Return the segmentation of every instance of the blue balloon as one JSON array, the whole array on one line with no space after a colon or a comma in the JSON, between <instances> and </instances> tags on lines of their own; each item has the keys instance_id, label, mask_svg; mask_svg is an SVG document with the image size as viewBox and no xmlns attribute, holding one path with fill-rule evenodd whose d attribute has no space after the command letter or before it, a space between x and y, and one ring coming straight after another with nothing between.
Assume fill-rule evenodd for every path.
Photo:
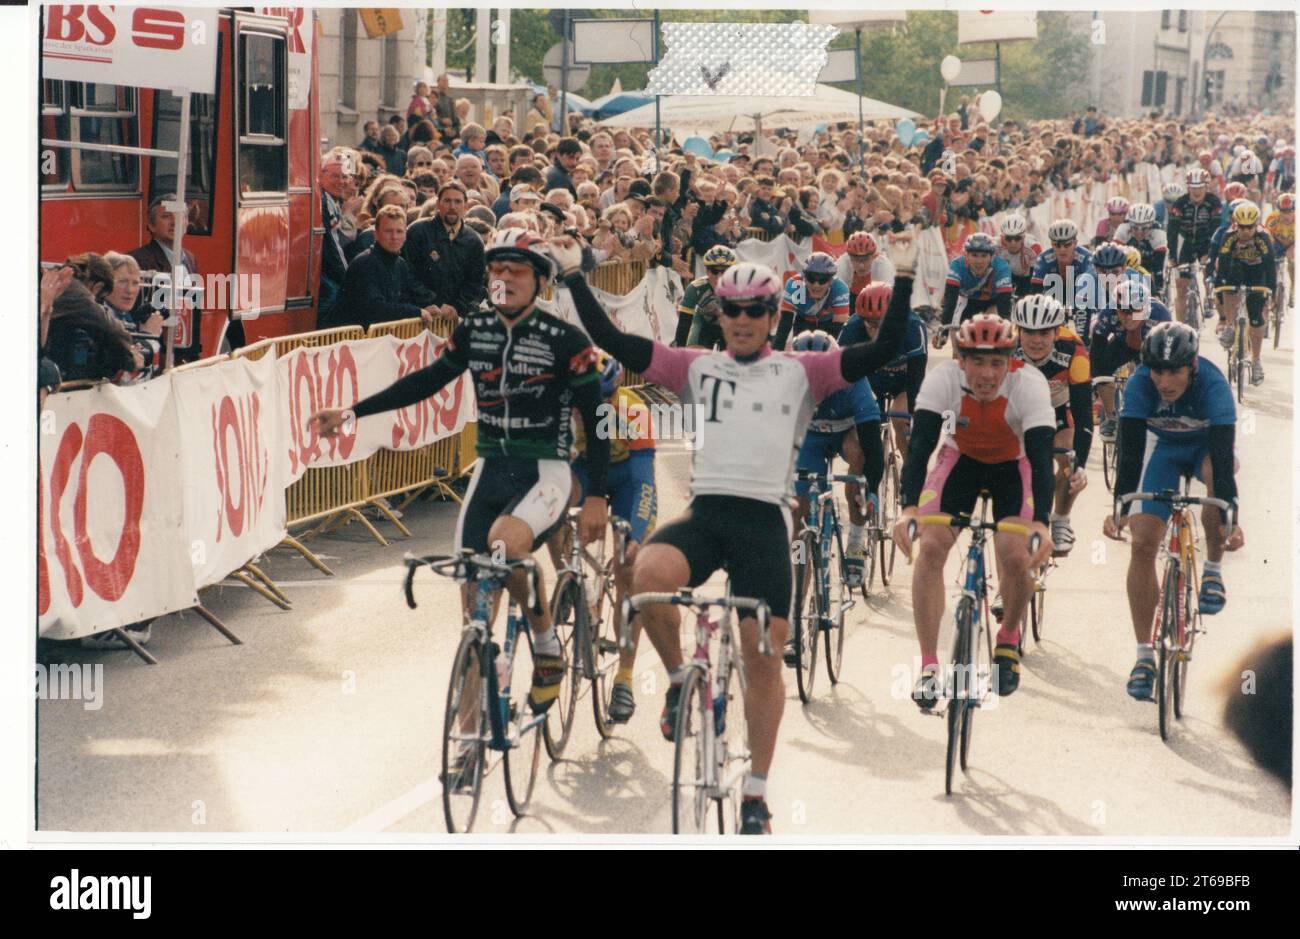
<instances>
[{"instance_id":1,"label":"blue balloon","mask_svg":"<svg viewBox=\"0 0 1300 939\"><path fill-rule=\"evenodd\" d=\"M928 142L930 138L929 134L925 129L917 130L911 141L911 145L919 145Z\"/></svg>"},{"instance_id":2,"label":"blue balloon","mask_svg":"<svg viewBox=\"0 0 1300 939\"><path fill-rule=\"evenodd\" d=\"M911 145L917 130L914 122L910 119L905 118L899 121L896 125L896 135L902 145L906 147Z\"/></svg>"},{"instance_id":3,"label":"blue balloon","mask_svg":"<svg viewBox=\"0 0 1300 939\"><path fill-rule=\"evenodd\" d=\"M694 136L686 139L683 144L683 151L694 153L698 156L707 159L714 157L712 147L706 139L698 136Z\"/></svg>"},{"instance_id":4,"label":"blue balloon","mask_svg":"<svg viewBox=\"0 0 1300 939\"><path fill-rule=\"evenodd\" d=\"M814 133L819 134L826 130L829 125L825 122L815 125L814 129Z\"/></svg>"},{"instance_id":5,"label":"blue balloon","mask_svg":"<svg viewBox=\"0 0 1300 939\"><path fill-rule=\"evenodd\" d=\"M713 159L719 162L724 162L729 163L734 155L731 151L723 149L717 152L713 157Z\"/></svg>"}]
</instances>

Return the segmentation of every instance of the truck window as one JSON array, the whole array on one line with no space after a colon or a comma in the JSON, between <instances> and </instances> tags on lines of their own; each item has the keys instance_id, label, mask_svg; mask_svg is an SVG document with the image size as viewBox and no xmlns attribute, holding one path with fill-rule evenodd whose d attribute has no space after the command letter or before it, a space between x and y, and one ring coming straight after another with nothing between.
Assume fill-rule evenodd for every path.
<instances>
[{"instance_id":1,"label":"truck window","mask_svg":"<svg viewBox=\"0 0 1300 939\"><path fill-rule=\"evenodd\" d=\"M138 119L136 94L133 88L109 84L68 82L67 86L72 100L70 109L72 140L76 142L133 146L138 145ZM139 157L135 156L86 150L71 150L70 155L73 190L114 190L135 191L138 179Z\"/></svg>"},{"instance_id":2,"label":"truck window","mask_svg":"<svg viewBox=\"0 0 1300 939\"><path fill-rule=\"evenodd\" d=\"M237 90L239 101L239 182L241 194L262 193L283 193L287 191L287 52L285 38L244 31L240 36L239 81Z\"/></svg>"},{"instance_id":3,"label":"truck window","mask_svg":"<svg viewBox=\"0 0 1300 939\"><path fill-rule=\"evenodd\" d=\"M60 80L44 79L42 83L42 102L40 122L40 139L69 140L69 120L65 81ZM41 186L65 190L69 177L69 151L63 148L40 148L38 159Z\"/></svg>"},{"instance_id":4,"label":"truck window","mask_svg":"<svg viewBox=\"0 0 1300 939\"><path fill-rule=\"evenodd\" d=\"M186 182L185 198L189 206L188 235L210 235L215 175L217 120L217 96L208 94L192 94L190 110L189 170ZM155 148L174 151L178 148L181 99L170 92L160 90L155 97L153 144ZM152 159L151 163L150 202L159 197L171 197L176 191L175 159Z\"/></svg>"}]
</instances>

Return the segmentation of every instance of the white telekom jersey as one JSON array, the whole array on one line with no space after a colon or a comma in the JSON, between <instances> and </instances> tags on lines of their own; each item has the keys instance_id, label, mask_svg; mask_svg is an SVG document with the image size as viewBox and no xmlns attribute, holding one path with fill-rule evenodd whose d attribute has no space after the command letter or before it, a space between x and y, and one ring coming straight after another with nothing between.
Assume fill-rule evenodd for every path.
<instances>
[{"instance_id":1,"label":"white telekom jersey","mask_svg":"<svg viewBox=\"0 0 1300 939\"><path fill-rule=\"evenodd\" d=\"M735 496L784 506L791 491L796 457L817 403L834 392L849 386L840 373L841 350L800 353L775 352L768 349L753 363L739 363L730 353L698 349L671 348L656 342L651 363L644 376L678 395L684 411L692 411L694 435L692 496L711 495Z\"/></svg>"}]
</instances>

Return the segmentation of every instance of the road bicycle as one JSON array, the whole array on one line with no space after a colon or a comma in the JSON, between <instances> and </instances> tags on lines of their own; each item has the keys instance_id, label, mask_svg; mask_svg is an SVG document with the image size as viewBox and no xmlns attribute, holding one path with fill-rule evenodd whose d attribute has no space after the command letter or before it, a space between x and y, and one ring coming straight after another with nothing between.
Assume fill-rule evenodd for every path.
<instances>
[{"instance_id":1,"label":"road bicycle","mask_svg":"<svg viewBox=\"0 0 1300 939\"><path fill-rule=\"evenodd\" d=\"M1228 293L1237 293L1233 342L1228 349L1226 372L1230 384L1235 386L1236 399L1239 404L1244 403L1244 389L1249 379L1251 357L1248 315L1246 298L1249 292L1271 293L1268 287L1240 285L1236 286L1222 286L1215 289L1225 300Z\"/></svg>"},{"instance_id":2,"label":"road bicycle","mask_svg":"<svg viewBox=\"0 0 1300 939\"><path fill-rule=\"evenodd\" d=\"M1094 393L1099 386L1106 384L1113 384L1115 388L1115 405L1113 417L1117 422L1123 408L1123 393L1126 382L1134 369L1134 363L1128 362L1118 368L1113 376L1093 376L1092 381ZM1109 439L1102 437L1102 460L1104 481L1108 491L1114 492L1118 463L1118 433ZM1100 426L1102 415L1099 395L1095 399L1094 426Z\"/></svg>"},{"instance_id":3,"label":"road bicycle","mask_svg":"<svg viewBox=\"0 0 1300 939\"><path fill-rule=\"evenodd\" d=\"M1272 300L1272 313L1269 324L1272 336L1272 343L1275 350L1279 347L1282 326L1291 298L1290 291L1291 275L1289 258L1284 254L1277 259L1277 283Z\"/></svg>"},{"instance_id":4,"label":"road bicycle","mask_svg":"<svg viewBox=\"0 0 1300 939\"><path fill-rule=\"evenodd\" d=\"M1170 505L1172 514L1161 549L1163 569L1152 628L1151 640L1156 654L1156 694L1159 732L1162 740L1167 740L1172 730L1172 719L1181 719L1186 701L1186 677L1197 635L1205 632L1200 615L1197 556L1198 528L1192 506L1214 506L1223 511L1228 521L1226 531L1231 532L1235 526L1235 508L1225 501L1210 497L1200 497L1189 494L1191 476L1184 475L1181 490L1131 493L1116 500L1115 519L1117 526L1125 507L1134 501L1161 502Z\"/></svg>"},{"instance_id":5,"label":"road bicycle","mask_svg":"<svg viewBox=\"0 0 1300 939\"><path fill-rule=\"evenodd\" d=\"M955 765L959 763L963 772L967 772L974 713L993 692L993 625L990 617L986 554L989 532L1008 532L1029 535L1031 530L1024 524L1008 520L990 522L991 499L987 491L982 491L977 509L979 516L935 514L921 516L909 523L908 538L915 541L917 525L942 525L970 531L971 537L963 567L964 575L955 616L955 631L951 663L943 678L943 696L946 702L947 738L945 765L945 794L951 795ZM1031 554L1038 549L1035 535L1028 540Z\"/></svg>"},{"instance_id":6,"label":"road bicycle","mask_svg":"<svg viewBox=\"0 0 1300 939\"><path fill-rule=\"evenodd\" d=\"M630 642L630 624L636 613L655 603L689 607L696 612L696 645L680 690L678 718L674 734L674 763L672 785L672 833L706 833L711 815L715 815L718 834L725 834L728 815L733 833L739 831L741 794L740 785L751 766L747 724L743 712L736 721L729 713L731 703L738 695L743 705L747 687L742 657L736 642L733 610L753 613L758 623L758 647L761 654L770 655L769 610L766 601L732 596L729 579L722 598L706 598L686 589L677 592L642 593L624 599L620 643L626 647Z\"/></svg>"},{"instance_id":7,"label":"road bicycle","mask_svg":"<svg viewBox=\"0 0 1300 939\"><path fill-rule=\"evenodd\" d=\"M858 475L829 475L797 470L798 480L811 482L808 498L809 512L794 543L794 600L792 610L792 648L786 661L795 666L799 696L803 703L810 702L816 674L818 646L824 644L828 677L833 684L838 682L842 666L846 613L857 604L845 576L844 541L838 506L833 491L833 483L857 483L862 493L866 491L866 478Z\"/></svg>"},{"instance_id":8,"label":"road bicycle","mask_svg":"<svg viewBox=\"0 0 1300 939\"><path fill-rule=\"evenodd\" d=\"M1189 281L1187 294L1185 314L1185 323L1200 332L1205 317L1206 299L1203 264L1199 257L1195 257L1191 262L1176 266L1177 276Z\"/></svg>"},{"instance_id":9,"label":"road bicycle","mask_svg":"<svg viewBox=\"0 0 1300 939\"><path fill-rule=\"evenodd\" d=\"M868 599L877 571L883 587L888 587L893 574L897 546L892 537L892 529L902 511L901 471L905 456L898 448L893 421L898 420L911 422L911 414L890 409L892 398L885 397L885 409L882 418L882 448L886 457L877 500L869 509L862 593L864 600Z\"/></svg>"},{"instance_id":10,"label":"road bicycle","mask_svg":"<svg viewBox=\"0 0 1300 939\"><path fill-rule=\"evenodd\" d=\"M532 661L532 636L522 612L512 598L508 604L503 643L492 638L497 595L513 572L522 570L528 575L528 607L536 611L540 594L539 572L532 558L500 562L467 549L458 555L403 556L407 571L403 587L408 607L417 608L412 587L415 571L422 566L462 583L473 598L473 611L464 627L452 665L444 715L441 781L444 816L449 833L464 833L472 830L480 801L483 778L503 765L507 801L514 816L522 817L532 794L540 760L542 732L548 715L533 715L527 705ZM516 683L513 676L518 666L523 681Z\"/></svg>"},{"instance_id":11,"label":"road bicycle","mask_svg":"<svg viewBox=\"0 0 1300 939\"><path fill-rule=\"evenodd\" d=\"M1045 628L1045 604L1048 576L1057 567L1056 560L1057 554L1054 550L1050 556L1033 573L1032 592L1027 606L1030 629L1026 630L1022 627L1019 633L1018 652L1023 656L1025 650L1026 632L1031 633L1036 644L1041 643ZM1053 447L1053 454L1066 457L1068 475L1072 476L1077 468L1075 451L1068 448Z\"/></svg>"},{"instance_id":12,"label":"road bicycle","mask_svg":"<svg viewBox=\"0 0 1300 939\"><path fill-rule=\"evenodd\" d=\"M559 760L569 740L579 698L586 682L590 692L596 729L602 739L610 738L615 724L609 718L609 707L619 661L617 616L621 613L615 578L616 567L623 566L630 525L623 519L613 518L609 527L613 535L612 550L604 537L600 542L582 545L575 529L580 509L570 509L566 529L565 544L551 603L551 614L558 638L565 651L567 664L559 695L552 705L555 719L547 721L543 734L549 758Z\"/></svg>"}]
</instances>

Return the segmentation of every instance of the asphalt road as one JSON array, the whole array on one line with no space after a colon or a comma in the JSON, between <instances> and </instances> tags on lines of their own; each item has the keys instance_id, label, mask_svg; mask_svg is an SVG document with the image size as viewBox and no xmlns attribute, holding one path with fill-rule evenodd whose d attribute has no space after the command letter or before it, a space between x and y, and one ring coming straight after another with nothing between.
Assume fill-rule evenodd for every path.
<instances>
[{"instance_id":1,"label":"asphalt road","mask_svg":"<svg viewBox=\"0 0 1300 939\"><path fill-rule=\"evenodd\" d=\"M813 703L801 707L788 670L786 708L768 792L775 832L796 837L887 838L929 837L970 842L1001 836L1051 836L1068 840L1286 837L1291 829L1291 795L1255 765L1221 722L1226 693L1239 693L1241 678L1231 669L1255 643L1290 630L1294 547L1293 355L1288 341L1280 352L1266 351L1267 384L1249 391L1238 442L1245 548L1224 565L1230 601L1197 644L1186 715L1167 745L1157 737L1155 706L1129 700L1123 688L1135 653L1123 585L1129 549L1101 537L1101 520L1109 504L1095 447L1089 483L1073 513L1079 543L1050 579L1045 642L1027 650L1019 692L978 715L969 775L959 778L951 798L943 794L945 721L921 715L907 696L918 655L911 622L910 570L900 557L894 587L851 612L843 680L834 688L820 674ZM443 701L460 622L454 584L423 577L418 611L409 611L400 595L401 551L444 552L451 544L455 505L422 501L405 512L415 538L380 547L356 524L314 542L338 574L322 576L292 551L276 549L264 566L294 601L292 611L280 611L242 586L230 584L205 592L205 604L243 637L243 646L231 646L192 612L156 621L150 649L162 663L150 668L126 652L93 653L63 646L56 660L104 665L102 707L91 711L78 701L41 701L38 708L38 828L42 831L228 833L442 836L438 772ZM656 729L666 676L647 643L637 663L638 712L612 740L599 742L584 698L563 761L543 764L530 815L517 823L507 810L500 773L486 779L476 832L555 835L668 833L672 750ZM658 457L660 520L675 517L684 507L689 484L689 452L668 443ZM955 551L947 579L950 601L957 568Z\"/></svg>"}]
</instances>

